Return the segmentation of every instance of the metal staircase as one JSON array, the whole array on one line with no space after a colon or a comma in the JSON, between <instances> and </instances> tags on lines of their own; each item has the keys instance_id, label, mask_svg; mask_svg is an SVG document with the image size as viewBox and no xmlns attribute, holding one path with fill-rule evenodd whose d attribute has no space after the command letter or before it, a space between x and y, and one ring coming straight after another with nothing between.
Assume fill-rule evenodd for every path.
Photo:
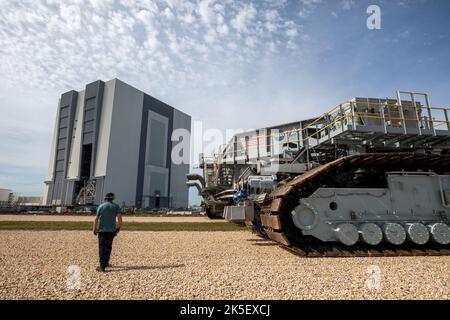
<instances>
[{"instance_id":1,"label":"metal staircase","mask_svg":"<svg viewBox=\"0 0 450 320\"><path fill-rule=\"evenodd\" d=\"M76 195L75 203L81 205L88 205L93 204L95 203L96 191L96 180L90 179L92 180L87 180L84 182L84 186L83 186L77 196Z\"/></svg>"}]
</instances>

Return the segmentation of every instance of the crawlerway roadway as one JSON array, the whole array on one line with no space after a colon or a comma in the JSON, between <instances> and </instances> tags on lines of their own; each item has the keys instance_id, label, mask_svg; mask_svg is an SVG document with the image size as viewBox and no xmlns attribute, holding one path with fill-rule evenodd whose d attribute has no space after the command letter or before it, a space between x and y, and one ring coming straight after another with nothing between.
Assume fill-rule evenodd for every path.
<instances>
[{"instance_id":1,"label":"crawlerway roadway","mask_svg":"<svg viewBox=\"0 0 450 320\"><path fill-rule=\"evenodd\" d=\"M0 238L0 299L356 299L450 299L450 260L449 256L431 257L305 258L294 255L268 240L262 239L248 231L122 231L114 241L111 266L106 274L94 271L97 264L97 239L90 231L55 231L1 230Z\"/></svg>"}]
</instances>

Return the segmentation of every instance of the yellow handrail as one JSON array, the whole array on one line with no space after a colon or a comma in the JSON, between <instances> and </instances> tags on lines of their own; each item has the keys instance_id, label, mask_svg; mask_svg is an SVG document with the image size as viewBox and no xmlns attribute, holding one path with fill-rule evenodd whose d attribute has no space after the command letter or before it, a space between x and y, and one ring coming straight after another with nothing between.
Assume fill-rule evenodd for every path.
<instances>
[{"instance_id":1,"label":"yellow handrail","mask_svg":"<svg viewBox=\"0 0 450 320\"><path fill-rule=\"evenodd\" d=\"M433 123L434 127L450 123L450 120L437 120L436 118L420 119L418 117L418 113L416 117L402 116L404 117L395 117L388 115L390 114L381 115L377 112L356 112L354 111L356 107L365 106L373 106L393 108L412 109L420 110L424 109L428 110L437 110L446 112L450 112L450 108L442 107L434 107L392 104L388 103L363 101L355 101L347 100L335 106L330 110L300 129L287 130L280 133L282 134L287 135L294 133L301 133L308 130L310 128L326 117L333 114L338 108L340 109L336 115L338 116L324 126L307 137L288 141L290 143L304 142L317 136L318 134L331 127L338 122L350 117L353 120L362 117L372 119L408 121L424 121ZM258 135L258 139L271 138L279 134L278 132L274 134L264 135ZM239 151L257 148L257 145L253 145L238 149ZM222 153L223 157L234 153L234 149L229 151ZM348 108L349 104L352 107L353 113L345 113L349 111ZM275 145L275 143L264 144L265 147ZM230 141L225 149L234 142ZM346 114L339 115L340 111ZM438 123L435 126L434 123Z\"/></svg>"},{"instance_id":2,"label":"yellow handrail","mask_svg":"<svg viewBox=\"0 0 450 320\"><path fill-rule=\"evenodd\" d=\"M305 130L316 123L320 120L324 118L330 114L339 107L340 107L344 104L349 102L350 101L345 101L342 103L337 105L327 112L323 114L323 115L316 119L312 122L306 125L306 127L302 128L301 131L303 131ZM292 130L288 133L300 130L298 129L296 130Z\"/></svg>"},{"instance_id":3,"label":"yellow handrail","mask_svg":"<svg viewBox=\"0 0 450 320\"><path fill-rule=\"evenodd\" d=\"M355 104L374 105L386 107L391 108L396 108L400 107L403 109L416 109L420 110L423 109L427 109L427 107L419 106L413 107L415 106L401 106L397 104L389 104L374 102L363 102L349 101L345 101L342 103L337 105L327 112L310 123L304 127L300 129L295 129L283 131L282 134L286 134L297 133L305 131L310 128L319 121L329 115L339 107L343 107L349 104ZM446 110L450 112L450 108L440 107L428 107L432 110ZM260 134L259 137L260 138L274 137L277 134L272 134L268 135ZM386 115L385 118L389 120L390 119L394 119L393 117ZM417 121L416 117L410 119ZM232 144L231 140L228 144ZM401 118L397 119L401 121ZM382 119L381 115L379 118ZM374 112L370 114L375 114ZM430 121L429 119L425 121Z\"/></svg>"}]
</instances>

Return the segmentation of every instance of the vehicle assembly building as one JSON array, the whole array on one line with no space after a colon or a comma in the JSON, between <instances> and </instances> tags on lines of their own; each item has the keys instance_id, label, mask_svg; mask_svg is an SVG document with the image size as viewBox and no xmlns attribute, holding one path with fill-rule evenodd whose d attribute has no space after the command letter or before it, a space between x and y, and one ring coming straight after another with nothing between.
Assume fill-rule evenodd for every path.
<instances>
[{"instance_id":1,"label":"vehicle assembly building","mask_svg":"<svg viewBox=\"0 0 450 320\"><path fill-rule=\"evenodd\" d=\"M175 164L171 160L172 145L179 142L171 139L172 132L177 129L184 129L190 132L191 120L190 116L117 79L104 82L99 80L87 85L84 90L78 92L73 90L65 93L60 98L53 136L48 173L45 185L43 204L67 206L86 204L97 205L101 203L105 193L112 192L116 194L116 202L122 206L145 208L153 208L166 207L179 208L188 206L188 189L184 182L189 169L189 163ZM186 146L181 152L189 154L189 142L183 141Z\"/></svg>"}]
</instances>

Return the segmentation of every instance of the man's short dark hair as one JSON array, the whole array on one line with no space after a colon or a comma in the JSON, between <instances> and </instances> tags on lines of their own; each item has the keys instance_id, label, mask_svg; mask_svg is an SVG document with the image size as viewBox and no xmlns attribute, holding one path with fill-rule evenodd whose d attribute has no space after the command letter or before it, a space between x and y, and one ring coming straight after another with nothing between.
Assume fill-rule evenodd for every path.
<instances>
[{"instance_id":1,"label":"man's short dark hair","mask_svg":"<svg viewBox=\"0 0 450 320\"><path fill-rule=\"evenodd\" d=\"M110 192L111 193L108 193L106 194L104 199L108 201L110 201L114 200L115 196L114 194Z\"/></svg>"}]
</instances>

